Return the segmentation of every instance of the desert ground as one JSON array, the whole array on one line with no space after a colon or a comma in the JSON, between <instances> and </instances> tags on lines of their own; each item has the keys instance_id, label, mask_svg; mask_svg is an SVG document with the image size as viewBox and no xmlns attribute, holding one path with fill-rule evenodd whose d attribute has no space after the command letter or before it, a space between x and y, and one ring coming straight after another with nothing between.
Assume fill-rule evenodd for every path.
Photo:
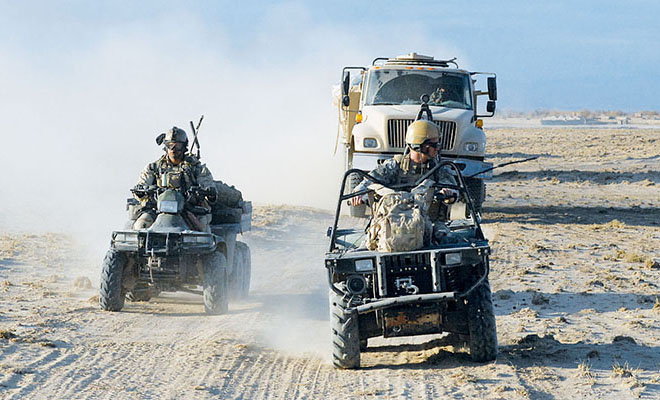
<instances>
[{"instance_id":1,"label":"desert ground","mask_svg":"<svg viewBox=\"0 0 660 400\"><path fill-rule=\"evenodd\" d=\"M490 162L500 163L538 155L539 159L498 169L489 185L482 220L493 249L491 277L500 349L496 362L472 363L464 346L442 335L393 340L370 340L359 370L335 370L329 362L330 342L326 276L323 259L328 243L324 233L334 217L330 211L282 205L262 205L255 208L252 231L242 237L252 248L253 278L249 300L231 304L228 315L205 316L200 297L188 294L164 294L146 303L128 303L119 314L99 310L97 293L100 259L82 253L75 239L63 233L31 234L7 231L0 233L0 399L121 399L146 398L163 399L396 399L485 398L489 399L660 398L660 146L660 130L621 128L515 128L503 126L487 129Z\"/></svg>"}]
</instances>

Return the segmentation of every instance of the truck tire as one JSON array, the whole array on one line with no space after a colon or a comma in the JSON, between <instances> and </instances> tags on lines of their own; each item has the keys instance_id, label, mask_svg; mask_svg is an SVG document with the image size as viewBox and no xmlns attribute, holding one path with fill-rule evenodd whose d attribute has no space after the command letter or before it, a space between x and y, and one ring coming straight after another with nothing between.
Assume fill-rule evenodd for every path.
<instances>
[{"instance_id":1,"label":"truck tire","mask_svg":"<svg viewBox=\"0 0 660 400\"><path fill-rule=\"evenodd\" d=\"M123 276L123 271L126 264L126 254L113 249L110 249L106 254L102 264L101 279L99 289L99 304L101 309L107 311L119 311L123 308L125 300L125 295L122 284Z\"/></svg>"},{"instance_id":2,"label":"truck tire","mask_svg":"<svg viewBox=\"0 0 660 400\"><path fill-rule=\"evenodd\" d=\"M359 368L360 364L360 350L361 344L359 336L358 313L346 313L347 305L343 297L331 290L329 294L330 312L330 316L332 332L332 354L333 364L336 368L347 369L352 369Z\"/></svg>"},{"instance_id":3,"label":"truck tire","mask_svg":"<svg viewBox=\"0 0 660 400\"><path fill-rule=\"evenodd\" d=\"M235 247L233 274L231 281L230 280L232 298L239 299L246 299L249 293L251 277L251 257L250 250L247 244L239 241L237 241Z\"/></svg>"},{"instance_id":4,"label":"truck tire","mask_svg":"<svg viewBox=\"0 0 660 400\"><path fill-rule=\"evenodd\" d=\"M492 361L496 358L497 352L497 341L496 324L492 301L490 286L487 279L484 282L472 291L468 297L468 311L469 341L470 355L473 361L480 362Z\"/></svg>"},{"instance_id":5,"label":"truck tire","mask_svg":"<svg viewBox=\"0 0 660 400\"><path fill-rule=\"evenodd\" d=\"M217 315L226 313L228 310L227 264L225 255L219 251L217 251L206 257L204 264L203 289L203 295L204 309L207 314Z\"/></svg>"},{"instance_id":6,"label":"truck tire","mask_svg":"<svg viewBox=\"0 0 660 400\"><path fill-rule=\"evenodd\" d=\"M465 180L468 191L475 207L477 212L481 212L482 206L485 200L486 196L486 187L485 183L482 179L474 178L466 178Z\"/></svg>"},{"instance_id":7,"label":"truck tire","mask_svg":"<svg viewBox=\"0 0 660 400\"><path fill-rule=\"evenodd\" d=\"M358 218L366 218L366 206L367 205L363 204L358 206L349 206L349 210L350 216ZM356 174L351 174L349 181L349 189L348 193L352 192L362 180L361 176Z\"/></svg>"}]
</instances>

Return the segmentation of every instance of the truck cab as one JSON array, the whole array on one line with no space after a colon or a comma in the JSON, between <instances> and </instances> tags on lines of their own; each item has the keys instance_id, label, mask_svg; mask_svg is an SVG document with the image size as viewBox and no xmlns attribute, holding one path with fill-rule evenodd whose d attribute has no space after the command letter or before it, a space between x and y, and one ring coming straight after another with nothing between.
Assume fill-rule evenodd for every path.
<instances>
[{"instance_id":1,"label":"truck cab","mask_svg":"<svg viewBox=\"0 0 660 400\"><path fill-rule=\"evenodd\" d=\"M483 180L491 177L492 173L478 173L493 166L485 161L486 137L482 129L483 123L481 118L493 116L497 97L495 73L470 72L459 68L455 60L440 60L414 53L394 58L376 58L370 67L344 67L342 77L341 98L338 102L339 112L339 138L346 150L346 170L354 168L370 171L386 160L404 152L406 129L416 119L423 94L429 95L428 104L441 133L441 157L455 163L466 178L470 192L479 210L485 198L485 185ZM485 105L485 113L478 113L477 97L488 94L489 100ZM486 76L487 90L477 90L478 76ZM364 211L355 206L350 213L355 216L364 216ZM350 182L350 190L359 183L357 177Z\"/></svg>"}]
</instances>

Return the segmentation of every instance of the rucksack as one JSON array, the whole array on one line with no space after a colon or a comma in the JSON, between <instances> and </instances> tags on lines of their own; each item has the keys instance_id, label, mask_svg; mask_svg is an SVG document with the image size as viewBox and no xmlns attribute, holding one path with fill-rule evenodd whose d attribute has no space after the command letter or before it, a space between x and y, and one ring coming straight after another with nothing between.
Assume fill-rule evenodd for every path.
<instances>
[{"instance_id":1,"label":"rucksack","mask_svg":"<svg viewBox=\"0 0 660 400\"><path fill-rule=\"evenodd\" d=\"M399 191L385 194L375 206L374 211L374 216L368 231L367 245L370 250L376 250L384 252L399 252L417 250L422 248L430 238L432 226L427 214L426 199L424 194Z\"/></svg>"}]
</instances>

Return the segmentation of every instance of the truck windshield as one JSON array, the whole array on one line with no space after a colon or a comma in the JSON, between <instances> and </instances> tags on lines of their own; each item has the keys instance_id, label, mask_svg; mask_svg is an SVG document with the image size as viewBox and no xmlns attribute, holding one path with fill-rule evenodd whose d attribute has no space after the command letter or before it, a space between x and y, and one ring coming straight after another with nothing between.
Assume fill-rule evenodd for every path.
<instances>
[{"instance_id":1,"label":"truck windshield","mask_svg":"<svg viewBox=\"0 0 660 400\"><path fill-rule=\"evenodd\" d=\"M472 109L472 97L470 92L469 75L442 71L399 70L395 69L381 69L379 70L371 70L369 74L365 105L392 105L411 104L416 105L421 104L421 95L428 94L430 98L428 105L465 109Z\"/></svg>"}]
</instances>

